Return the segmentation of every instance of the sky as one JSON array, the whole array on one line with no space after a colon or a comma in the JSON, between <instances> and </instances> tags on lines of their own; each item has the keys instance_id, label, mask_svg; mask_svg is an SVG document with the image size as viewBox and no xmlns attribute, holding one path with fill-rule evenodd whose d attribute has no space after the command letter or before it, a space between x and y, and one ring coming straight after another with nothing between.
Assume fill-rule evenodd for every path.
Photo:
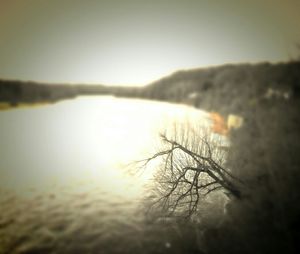
<instances>
[{"instance_id":1,"label":"sky","mask_svg":"<svg viewBox=\"0 0 300 254\"><path fill-rule=\"evenodd\" d=\"M296 46L300 41L300 0L144 0L0 0L0 78L9 79L28 80L52 83L89 83L113 85L144 85L178 70L219 65L230 63L260 62L264 61L277 62L290 60L300 55L300 50Z\"/></svg>"}]
</instances>

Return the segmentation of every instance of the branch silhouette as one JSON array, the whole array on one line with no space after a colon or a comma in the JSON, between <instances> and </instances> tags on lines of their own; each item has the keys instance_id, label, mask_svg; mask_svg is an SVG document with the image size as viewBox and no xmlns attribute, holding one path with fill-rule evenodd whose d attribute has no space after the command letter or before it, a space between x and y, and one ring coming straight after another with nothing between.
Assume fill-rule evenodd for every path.
<instances>
[{"instance_id":1,"label":"branch silhouette","mask_svg":"<svg viewBox=\"0 0 300 254\"><path fill-rule=\"evenodd\" d=\"M153 199L149 209L158 209L162 212L164 216L177 216L190 218L196 212L202 198L218 190L222 190L231 197L237 198L241 198L241 187L244 183L233 175L230 170L225 168L222 164L224 161L224 152L217 143L212 141L207 135L203 137L197 138L194 132L192 136L188 132L188 136L182 134L180 137L168 138L166 134L161 134L161 138L164 148L150 157L144 160L144 168L152 161L160 158L162 167L157 172L155 176L155 188L152 195Z\"/></svg>"}]
</instances>

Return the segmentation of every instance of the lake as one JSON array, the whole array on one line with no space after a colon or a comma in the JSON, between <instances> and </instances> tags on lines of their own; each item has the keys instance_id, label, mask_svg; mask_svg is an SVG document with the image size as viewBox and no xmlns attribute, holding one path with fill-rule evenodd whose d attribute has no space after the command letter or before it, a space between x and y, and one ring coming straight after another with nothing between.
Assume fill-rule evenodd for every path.
<instances>
[{"instance_id":1,"label":"lake","mask_svg":"<svg viewBox=\"0 0 300 254\"><path fill-rule=\"evenodd\" d=\"M164 253L177 251L181 253L184 244L174 240L180 238L180 234L176 235L176 230L154 224L147 224L141 206L155 170L139 171L133 162L147 158L159 149L160 144L159 133L172 128L174 122L194 121L204 126L210 126L208 113L188 106L143 100L123 99L106 96L88 96L37 107L17 108L0 112L0 253Z\"/></svg>"}]
</instances>

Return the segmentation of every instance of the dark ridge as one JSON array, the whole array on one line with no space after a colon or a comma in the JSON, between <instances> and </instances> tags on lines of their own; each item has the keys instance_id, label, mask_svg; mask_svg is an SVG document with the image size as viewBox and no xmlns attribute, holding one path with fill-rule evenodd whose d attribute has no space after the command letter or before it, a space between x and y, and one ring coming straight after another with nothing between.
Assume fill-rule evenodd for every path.
<instances>
[{"instance_id":1,"label":"dark ridge","mask_svg":"<svg viewBox=\"0 0 300 254\"><path fill-rule=\"evenodd\" d=\"M236 65L230 64L222 66L209 68L180 71L149 84L143 91L143 96L146 98L172 102L188 104L210 111L218 111L225 114L232 113L242 114L245 110L247 111L255 101L260 100L267 96L267 93L280 93L290 97L299 97L300 89L300 61L274 64L269 63L249 64L242 64Z\"/></svg>"},{"instance_id":2,"label":"dark ridge","mask_svg":"<svg viewBox=\"0 0 300 254\"><path fill-rule=\"evenodd\" d=\"M46 84L28 81L4 80L0 80L0 102L7 102L13 105L24 102L38 102L45 101L54 102L62 99L73 98L80 95L112 95L122 97L141 98L165 101L170 102L187 104L210 111L217 111L224 114L234 113L241 114L249 109L253 103L264 99L268 93L281 94L291 97L299 97L300 91L300 61L293 61L293 62L273 64L269 63L249 64L229 64L221 66L188 70L181 70L159 80L142 87L131 87L79 84Z\"/></svg>"}]
</instances>

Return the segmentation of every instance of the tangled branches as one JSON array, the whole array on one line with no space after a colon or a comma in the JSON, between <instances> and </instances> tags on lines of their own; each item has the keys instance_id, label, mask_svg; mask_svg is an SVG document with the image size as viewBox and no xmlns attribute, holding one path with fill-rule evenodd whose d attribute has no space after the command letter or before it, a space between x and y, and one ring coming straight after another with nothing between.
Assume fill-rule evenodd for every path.
<instances>
[{"instance_id":1,"label":"tangled branches","mask_svg":"<svg viewBox=\"0 0 300 254\"><path fill-rule=\"evenodd\" d=\"M237 198L241 198L241 192L239 187L242 182L233 175L222 164L225 155L224 148L213 138L207 136L197 138L188 133L189 138L185 135L178 136L172 139L168 138L166 134L160 136L164 145L163 149L144 161L146 165L152 161L161 158L162 167L157 173L155 178L156 182L156 187L154 191L154 200L151 205L151 208L160 208L166 216L172 216L180 214L184 214L184 216L189 217L196 212L201 198L217 190L223 190L228 194Z\"/></svg>"}]
</instances>

